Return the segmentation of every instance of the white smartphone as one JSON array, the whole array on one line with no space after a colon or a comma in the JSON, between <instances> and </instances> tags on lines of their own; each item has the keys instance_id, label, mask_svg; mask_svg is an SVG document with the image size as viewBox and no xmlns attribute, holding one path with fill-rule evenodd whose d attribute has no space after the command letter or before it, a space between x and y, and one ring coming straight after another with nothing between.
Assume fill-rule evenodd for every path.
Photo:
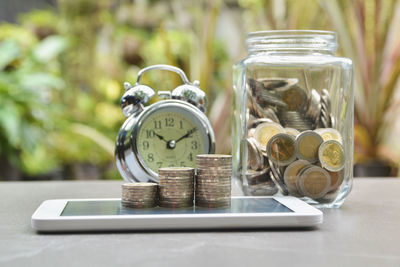
<instances>
[{"instance_id":1,"label":"white smartphone","mask_svg":"<svg viewBox=\"0 0 400 267\"><path fill-rule=\"evenodd\" d=\"M32 226L35 230L45 232L68 231L112 231L135 230L194 229L218 229L247 228L306 227L315 226L322 223L323 213L317 209L294 197L232 197L230 208L213 208L213 209L194 207L183 209L160 208L142 209L123 208L120 199L61 199L44 201L34 213L31 219Z\"/></svg>"}]
</instances>

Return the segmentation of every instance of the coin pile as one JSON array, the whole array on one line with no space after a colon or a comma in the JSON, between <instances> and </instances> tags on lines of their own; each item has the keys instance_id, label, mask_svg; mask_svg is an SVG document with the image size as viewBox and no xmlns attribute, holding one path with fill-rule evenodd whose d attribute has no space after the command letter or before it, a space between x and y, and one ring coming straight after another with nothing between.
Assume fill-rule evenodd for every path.
<instances>
[{"instance_id":1,"label":"coin pile","mask_svg":"<svg viewBox=\"0 0 400 267\"><path fill-rule=\"evenodd\" d=\"M187 167L170 167L166 168L159 168L159 205L162 207L171 208L175 208L192 207L194 198L194 169Z\"/></svg>"},{"instance_id":2,"label":"coin pile","mask_svg":"<svg viewBox=\"0 0 400 267\"><path fill-rule=\"evenodd\" d=\"M196 181L195 200L196 206L209 208L226 207L230 206L231 202L231 188L232 166L232 155L206 154L202 155L197 155L196 160Z\"/></svg>"},{"instance_id":3,"label":"coin pile","mask_svg":"<svg viewBox=\"0 0 400 267\"><path fill-rule=\"evenodd\" d=\"M121 200L122 206L130 208L151 208L157 206L157 192L158 187L156 183L145 183L141 182L139 183L126 183L122 185L122 198Z\"/></svg>"},{"instance_id":4,"label":"coin pile","mask_svg":"<svg viewBox=\"0 0 400 267\"><path fill-rule=\"evenodd\" d=\"M275 77L262 79L247 78L247 106L248 110L247 125L247 168L245 184L250 195L268 195L275 194L277 190L286 195L301 197L305 196L321 202L333 201L337 196L344 177L344 166L345 160L344 156L343 139L339 131L335 129L335 120L332 113L330 92L326 89L317 90L309 88L304 89L298 84L299 80L292 78L280 78Z\"/></svg>"}]
</instances>

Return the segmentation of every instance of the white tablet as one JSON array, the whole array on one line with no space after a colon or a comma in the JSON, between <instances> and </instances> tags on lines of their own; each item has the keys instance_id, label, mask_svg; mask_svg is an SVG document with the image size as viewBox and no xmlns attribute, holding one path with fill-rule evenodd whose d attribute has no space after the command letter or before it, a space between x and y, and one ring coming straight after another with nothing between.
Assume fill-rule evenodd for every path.
<instances>
[{"instance_id":1,"label":"white tablet","mask_svg":"<svg viewBox=\"0 0 400 267\"><path fill-rule=\"evenodd\" d=\"M121 204L120 199L65 199L44 201L34 213L31 219L32 226L35 230L44 232L67 231L112 231L135 230L194 229L226 229L239 228L306 227L314 226L322 223L323 215L321 211L296 198L290 197L232 197L230 208L215 208L211 209L195 207L183 209L160 208L140 209L124 208Z\"/></svg>"}]
</instances>

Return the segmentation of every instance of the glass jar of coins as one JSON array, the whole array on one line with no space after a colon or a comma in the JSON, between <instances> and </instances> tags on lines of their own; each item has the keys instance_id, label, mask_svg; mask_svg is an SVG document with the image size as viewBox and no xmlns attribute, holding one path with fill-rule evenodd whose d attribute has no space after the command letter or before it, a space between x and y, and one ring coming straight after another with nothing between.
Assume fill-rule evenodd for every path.
<instances>
[{"instance_id":1,"label":"glass jar of coins","mask_svg":"<svg viewBox=\"0 0 400 267\"><path fill-rule=\"evenodd\" d=\"M340 207L351 189L352 185L353 143L353 109L352 60L334 56L337 46L337 37L334 32L318 31L264 31L249 33L246 42L248 57L234 65L233 129L232 136L233 172L235 179L246 195L273 195L278 194L295 196L319 207Z\"/></svg>"}]
</instances>

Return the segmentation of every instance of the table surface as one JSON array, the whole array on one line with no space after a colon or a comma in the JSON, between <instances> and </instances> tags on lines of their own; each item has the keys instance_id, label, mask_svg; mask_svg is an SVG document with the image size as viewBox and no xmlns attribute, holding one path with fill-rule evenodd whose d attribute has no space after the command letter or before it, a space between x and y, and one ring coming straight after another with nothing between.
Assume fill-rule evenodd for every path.
<instances>
[{"instance_id":1,"label":"table surface","mask_svg":"<svg viewBox=\"0 0 400 267\"><path fill-rule=\"evenodd\" d=\"M120 197L120 181L14 182L0 182L0 194L2 198L0 205L0 266L115 266L211 266L380 266L400 266L400 179L392 178L359 178L354 181L353 190L341 208L337 209L324 210L324 223L315 229L309 230L208 231L162 232L89 233L75 234L37 234L30 226L30 217L37 207L46 199L63 198L93 198Z\"/></svg>"}]
</instances>

